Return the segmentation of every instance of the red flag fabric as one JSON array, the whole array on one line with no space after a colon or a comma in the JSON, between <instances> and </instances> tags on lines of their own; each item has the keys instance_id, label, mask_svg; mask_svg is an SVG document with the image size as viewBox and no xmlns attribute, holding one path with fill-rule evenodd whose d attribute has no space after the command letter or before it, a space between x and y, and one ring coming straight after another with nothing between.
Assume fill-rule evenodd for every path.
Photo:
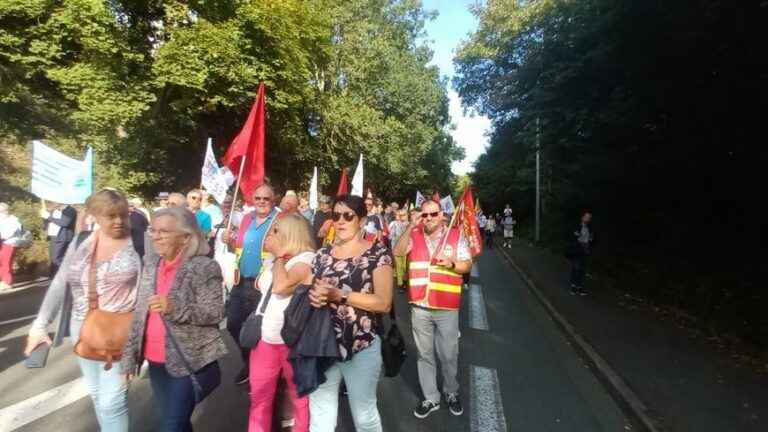
<instances>
[{"instance_id":1,"label":"red flag fabric","mask_svg":"<svg viewBox=\"0 0 768 432\"><path fill-rule=\"evenodd\" d=\"M265 87L262 81L258 88L257 96L245 123L239 133L232 141L223 158L223 162L231 172L241 174L240 188L247 203L252 204L252 194L255 189L264 182L265 172L264 160L265 150ZM243 173L240 173L240 167L244 157Z\"/></svg>"},{"instance_id":2,"label":"red flag fabric","mask_svg":"<svg viewBox=\"0 0 768 432\"><path fill-rule=\"evenodd\" d=\"M482 238L477 220L477 216L475 211L473 195L470 186L466 185L457 205L455 214L451 222L450 227L457 226L461 231L462 236L466 239L469 244L470 252L473 257L479 255L482 251ZM443 249L440 246L439 250Z\"/></svg>"},{"instance_id":3,"label":"red flag fabric","mask_svg":"<svg viewBox=\"0 0 768 432\"><path fill-rule=\"evenodd\" d=\"M440 204L440 200L441 200L439 193L436 189L433 193L432 197L431 199L437 203Z\"/></svg>"},{"instance_id":4,"label":"red flag fabric","mask_svg":"<svg viewBox=\"0 0 768 432\"><path fill-rule=\"evenodd\" d=\"M341 177L339 183L336 196L339 196L343 194L347 194L348 192L348 186L347 169L343 167Z\"/></svg>"}]
</instances>

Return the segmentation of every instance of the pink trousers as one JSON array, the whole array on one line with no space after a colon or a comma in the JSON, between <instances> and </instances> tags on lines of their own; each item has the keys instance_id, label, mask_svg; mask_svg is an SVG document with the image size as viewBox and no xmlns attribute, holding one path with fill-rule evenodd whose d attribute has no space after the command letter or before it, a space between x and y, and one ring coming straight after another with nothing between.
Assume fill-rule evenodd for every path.
<instances>
[{"instance_id":1,"label":"pink trousers","mask_svg":"<svg viewBox=\"0 0 768 432\"><path fill-rule=\"evenodd\" d=\"M14 253L15 247L4 243L0 244L0 280L8 285L12 285L12 258Z\"/></svg>"},{"instance_id":2,"label":"pink trousers","mask_svg":"<svg viewBox=\"0 0 768 432\"><path fill-rule=\"evenodd\" d=\"M293 370L288 360L289 348L283 344L271 344L261 341L250 353L249 379L251 403L249 417L249 432L271 432L273 406L278 380L281 375L286 381L287 394L293 406L293 415L294 421L293 432L307 432L309 423L309 401L307 396L299 398L293 380Z\"/></svg>"}]
</instances>

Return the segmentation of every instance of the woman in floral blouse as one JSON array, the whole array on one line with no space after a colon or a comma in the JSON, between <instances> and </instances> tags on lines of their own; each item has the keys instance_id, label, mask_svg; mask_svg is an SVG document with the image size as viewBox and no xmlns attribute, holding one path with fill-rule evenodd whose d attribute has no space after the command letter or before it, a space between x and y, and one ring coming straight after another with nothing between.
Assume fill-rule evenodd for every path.
<instances>
[{"instance_id":1,"label":"woman in floral blouse","mask_svg":"<svg viewBox=\"0 0 768 432\"><path fill-rule=\"evenodd\" d=\"M348 391L349 402L356 430L360 432L381 432L382 428L376 397L377 387L382 365L381 342L376 330L376 314L389 312L392 301L393 275L391 254L383 243L365 241L362 236L362 227L367 215L363 199L357 196L341 195L334 200L332 218L336 236L334 245L322 248L316 255L314 264L315 284L309 294L313 307L329 307L333 310L332 318L342 360L326 372L326 382L310 395L310 431L315 432L334 432L337 423L339 386L343 377Z\"/></svg>"}]
</instances>

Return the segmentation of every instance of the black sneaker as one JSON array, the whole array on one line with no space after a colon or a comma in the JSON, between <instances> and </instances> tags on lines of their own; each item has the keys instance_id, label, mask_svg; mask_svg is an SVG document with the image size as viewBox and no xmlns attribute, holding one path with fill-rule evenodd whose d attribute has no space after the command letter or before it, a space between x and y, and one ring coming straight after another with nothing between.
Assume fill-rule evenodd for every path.
<instances>
[{"instance_id":1,"label":"black sneaker","mask_svg":"<svg viewBox=\"0 0 768 432\"><path fill-rule=\"evenodd\" d=\"M234 380L235 384L239 385L247 383L249 379L249 373L248 369L244 367L241 370L235 377Z\"/></svg>"},{"instance_id":2,"label":"black sneaker","mask_svg":"<svg viewBox=\"0 0 768 432\"><path fill-rule=\"evenodd\" d=\"M450 413L455 416L459 416L463 414L463 408L460 401L457 393L450 393L445 396L448 406Z\"/></svg>"},{"instance_id":3,"label":"black sneaker","mask_svg":"<svg viewBox=\"0 0 768 432\"><path fill-rule=\"evenodd\" d=\"M581 288L578 290L578 294L581 296L587 296L589 294L588 291L583 288Z\"/></svg>"},{"instance_id":4,"label":"black sneaker","mask_svg":"<svg viewBox=\"0 0 768 432\"><path fill-rule=\"evenodd\" d=\"M413 411L414 416L420 419L424 419L433 412L439 410L440 406L439 402L437 403L430 400L423 400Z\"/></svg>"},{"instance_id":5,"label":"black sneaker","mask_svg":"<svg viewBox=\"0 0 768 432\"><path fill-rule=\"evenodd\" d=\"M570 294L573 295L577 295L579 293L579 289L575 285L571 285L570 290Z\"/></svg>"}]
</instances>

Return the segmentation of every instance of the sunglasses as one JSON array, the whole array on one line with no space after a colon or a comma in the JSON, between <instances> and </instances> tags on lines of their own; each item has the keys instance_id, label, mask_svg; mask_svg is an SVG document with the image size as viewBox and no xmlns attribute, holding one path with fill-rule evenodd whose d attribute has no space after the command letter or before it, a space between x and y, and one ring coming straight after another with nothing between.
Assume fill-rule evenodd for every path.
<instances>
[{"instance_id":1,"label":"sunglasses","mask_svg":"<svg viewBox=\"0 0 768 432\"><path fill-rule=\"evenodd\" d=\"M271 197L260 197L256 196L252 198L254 199L252 200L257 201L270 201L271 199Z\"/></svg>"},{"instance_id":2,"label":"sunglasses","mask_svg":"<svg viewBox=\"0 0 768 432\"><path fill-rule=\"evenodd\" d=\"M430 217L432 218L436 218L439 214L439 212L426 213L425 211L425 213L421 213L421 217L424 218Z\"/></svg>"},{"instance_id":3,"label":"sunglasses","mask_svg":"<svg viewBox=\"0 0 768 432\"><path fill-rule=\"evenodd\" d=\"M332 212L332 221L337 222L343 217L345 221L350 222L357 216L354 212L345 212L341 213L337 212Z\"/></svg>"},{"instance_id":4,"label":"sunglasses","mask_svg":"<svg viewBox=\"0 0 768 432\"><path fill-rule=\"evenodd\" d=\"M201 200L201 197L199 196L190 196L189 199L194 200Z\"/></svg>"}]
</instances>

